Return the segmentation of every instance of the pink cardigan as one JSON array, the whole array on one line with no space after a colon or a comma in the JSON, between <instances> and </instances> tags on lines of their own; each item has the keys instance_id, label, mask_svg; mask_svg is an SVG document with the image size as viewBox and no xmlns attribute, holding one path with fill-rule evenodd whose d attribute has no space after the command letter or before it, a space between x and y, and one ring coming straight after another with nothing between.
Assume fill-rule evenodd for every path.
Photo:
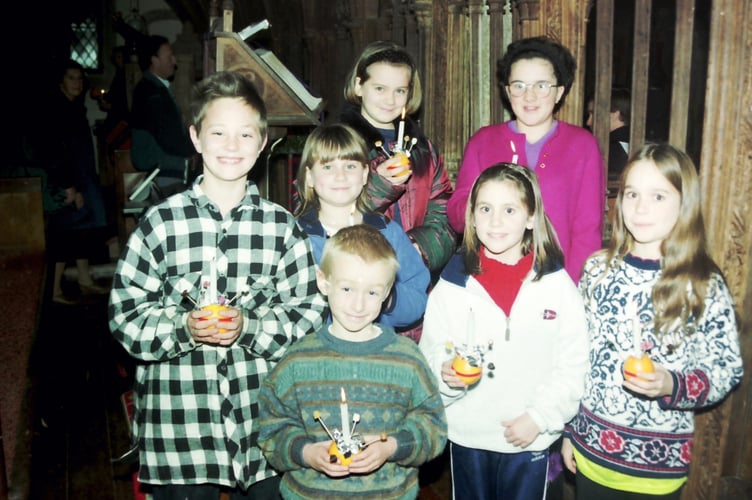
<instances>
[{"instance_id":1,"label":"pink cardigan","mask_svg":"<svg viewBox=\"0 0 752 500\"><path fill-rule=\"evenodd\" d=\"M565 268L576 284L585 260L592 253L601 248L606 192L605 169L601 153L594 136L583 128L559 121L556 130L542 149L535 170L538 177L545 210L557 233L565 258ZM512 162L514 154L518 156L516 163L527 166L524 134L513 132L508 122L482 127L474 134L466 145L454 192L447 205L447 212L451 226L461 234L464 229L465 208L470 191L475 180L482 171L498 162Z\"/></svg>"}]
</instances>

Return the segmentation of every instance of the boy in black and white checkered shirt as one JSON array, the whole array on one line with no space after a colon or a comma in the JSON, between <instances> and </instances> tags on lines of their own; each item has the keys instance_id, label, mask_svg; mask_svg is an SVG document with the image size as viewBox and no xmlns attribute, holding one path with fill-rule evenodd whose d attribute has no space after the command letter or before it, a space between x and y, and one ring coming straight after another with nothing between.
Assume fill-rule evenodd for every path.
<instances>
[{"instance_id":1,"label":"boy in black and white checkered shirt","mask_svg":"<svg viewBox=\"0 0 752 500\"><path fill-rule=\"evenodd\" d=\"M251 83L236 72L219 72L197 84L192 113L191 139L203 160L203 172L190 188L149 209L130 237L115 272L109 307L110 327L115 337L138 362L135 383L134 441L139 451L139 482L152 485L154 499L179 498L218 498L219 491L227 491L235 498L277 498L278 479L257 448L258 421L257 393L263 379L293 342L322 325L325 303L316 288L314 263L309 243L288 211L260 197L257 187L246 178L267 142L266 107ZM209 319L195 306L209 289L217 293L207 301L231 306L219 318Z\"/></svg>"}]
</instances>

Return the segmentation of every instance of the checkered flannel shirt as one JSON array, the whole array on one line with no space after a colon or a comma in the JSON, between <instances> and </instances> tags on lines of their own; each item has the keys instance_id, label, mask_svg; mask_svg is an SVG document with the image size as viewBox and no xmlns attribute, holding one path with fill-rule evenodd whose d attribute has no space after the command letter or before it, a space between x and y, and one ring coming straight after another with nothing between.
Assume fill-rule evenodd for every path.
<instances>
[{"instance_id":1,"label":"checkered flannel shirt","mask_svg":"<svg viewBox=\"0 0 752 500\"><path fill-rule=\"evenodd\" d=\"M257 446L258 392L262 380L294 341L317 329L323 322L325 303L315 284L315 269L310 245L288 211L260 197L257 187L249 182L244 200L224 218L199 187L200 177L192 188L149 209L129 239L115 273L109 307L110 327L114 336L137 361L133 434L139 449L140 481L153 484L179 483L184 484L211 483L243 488L274 475ZM217 289L231 298L239 295L233 303L244 315L242 334L232 346L224 347L195 343L186 326L186 315L194 307L182 292L197 298L212 257L217 261Z\"/></svg>"}]
</instances>

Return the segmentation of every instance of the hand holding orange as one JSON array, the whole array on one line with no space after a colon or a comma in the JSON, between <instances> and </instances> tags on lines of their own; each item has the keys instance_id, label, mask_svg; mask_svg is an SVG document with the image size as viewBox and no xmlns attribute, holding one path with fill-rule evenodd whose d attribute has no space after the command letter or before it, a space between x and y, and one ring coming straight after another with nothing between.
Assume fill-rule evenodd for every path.
<instances>
[{"instance_id":1,"label":"hand holding orange","mask_svg":"<svg viewBox=\"0 0 752 500\"><path fill-rule=\"evenodd\" d=\"M225 305L215 304L210 304L203 307L199 310L211 313L200 318L201 320L216 319L220 322L229 322L233 319L220 315L220 311L224 311L229 309L229 307ZM225 333L228 331L223 328L218 328L218 333Z\"/></svg>"}]
</instances>

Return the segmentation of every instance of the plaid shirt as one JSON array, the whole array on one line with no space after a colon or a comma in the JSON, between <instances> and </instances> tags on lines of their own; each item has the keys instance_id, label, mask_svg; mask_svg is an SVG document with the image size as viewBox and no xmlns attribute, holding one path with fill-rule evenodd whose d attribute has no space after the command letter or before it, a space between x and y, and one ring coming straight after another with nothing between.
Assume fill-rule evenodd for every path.
<instances>
[{"instance_id":1,"label":"plaid shirt","mask_svg":"<svg viewBox=\"0 0 752 500\"><path fill-rule=\"evenodd\" d=\"M135 384L134 438L138 444L140 464L139 481L154 484L189 484L210 483L243 488L274 475L257 446L258 392L263 379L293 342L322 325L326 305L315 284L315 267L309 243L288 211L260 197L256 186L249 182L245 198L224 218L200 188L198 178L192 189L171 197L148 210L129 240L115 272L109 307L110 327L115 337L138 362ZM212 257L217 261L217 290L229 298L239 295L233 304L244 314L243 332L230 348L194 342L186 326L186 315L195 306L181 294L185 291L197 300Z\"/></svg>"}]
</instances>

